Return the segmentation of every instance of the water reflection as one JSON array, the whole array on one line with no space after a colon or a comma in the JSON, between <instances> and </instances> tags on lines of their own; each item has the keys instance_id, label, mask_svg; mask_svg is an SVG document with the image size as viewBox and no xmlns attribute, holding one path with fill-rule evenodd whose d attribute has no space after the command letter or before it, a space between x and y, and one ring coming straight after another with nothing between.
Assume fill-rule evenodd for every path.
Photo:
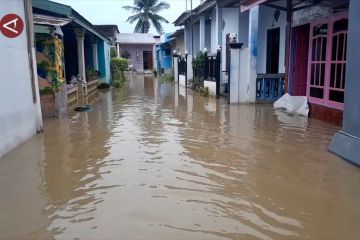
<instances>
[{"instance_id":1,"label":"water reflection","mask_svg":"<svg viewBox=\"0 0 360 240\"><path fill-rule=\"evenodd\" d=\"M357 186L360 181L360 173L357 169L327 152L327 146L336 128L315 120L306 120L280 112L274 112L270 105L228 105L225 100L201 97L196 93L179 86L159 81L150 77L135 76L121 89L100 93L90 102L96 111L87 113L71 113L67 119L45 121L45 135L35 137L0 160L0 239L20 238L37 239L175 239L207 239L350 238L356 238L358 234L357 220L360 216L360 190Z\"/></svg>"}]
</instances>

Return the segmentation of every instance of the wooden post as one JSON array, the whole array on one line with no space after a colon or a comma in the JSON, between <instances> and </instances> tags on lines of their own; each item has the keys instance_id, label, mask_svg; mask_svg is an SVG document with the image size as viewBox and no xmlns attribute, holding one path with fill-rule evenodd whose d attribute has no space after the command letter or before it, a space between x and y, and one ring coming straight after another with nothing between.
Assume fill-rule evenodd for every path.
<instances>
[{"instance_id":1,"label":"wooden post","mask_svg":"<svg viewBox=\"0 0 360 240\"><path fill-rule=\"evenodd\" d=\"M288 90L290 71L291 47L291 43L292 23L292 17L293 13L292 4L292 0L287 0L287 23L286 40L285 59L285 78L284 89L285 93L289 91Z\"/></svg>"}]
</instances>

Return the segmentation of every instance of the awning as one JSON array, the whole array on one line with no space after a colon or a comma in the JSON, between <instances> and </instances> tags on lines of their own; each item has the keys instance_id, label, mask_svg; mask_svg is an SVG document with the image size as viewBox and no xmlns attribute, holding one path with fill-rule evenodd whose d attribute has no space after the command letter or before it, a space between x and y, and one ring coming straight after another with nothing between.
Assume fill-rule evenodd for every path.
<instances>
[{"instance_id":1,"label":"awning","mask_svg":"<svg viewBox=\"0 0 360 240\"><path fill-rule=\"evenodd\" d=\"M269 0L243 0L241 3L241 12L244 12L250 9L255 6L259 5Z\"/></svg>"},{"instance_id":2,"label":"awning","mask_svg":"<svg viewBox=\"0 0 360 240\"><path fill-rule=\"evenodd\" d=\"M38 14L34 14L33 17L34 24L48 25L55 26L63 26L67 24L72 21L71 19L67 18L63 18L46 15Z\"/></svg>"},{"instance_id":3,"label":"awning","mask_svg":"<svg viewBox=\"0 0 360 240\"><path fill-rule=\"evenodd\" d=\"M165 44L170 44L171 42L175 40L175 38L170 38L168 39L163 42L156 44L158 46L167 45Z\"/></svg>"}]
</instances>

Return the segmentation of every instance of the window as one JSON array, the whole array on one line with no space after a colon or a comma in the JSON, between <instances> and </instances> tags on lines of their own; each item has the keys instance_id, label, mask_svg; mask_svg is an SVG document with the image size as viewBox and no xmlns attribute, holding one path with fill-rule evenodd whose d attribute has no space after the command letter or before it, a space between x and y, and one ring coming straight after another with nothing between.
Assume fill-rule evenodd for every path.
<instances>
[{"instance_id":1,"label":"window","mask_svg":"<svg viewBox=\"0 0 360 240\"><path fill-rule=\"evenodd\" d=\"M311 25L310 48L308 75L308 84L307 95L310 101L316 103L336 108L343 109L344 101L345 77L346 66L348 19L347 13L341 15L325 21L314 23Z\"/></svg>"},{"instance_id":2,"label":"window","mask_svg":"<svg viewBox=\"0 0 360 240\"><path fill-rule=\"evenodd\" d=\"M136 61L135 59L136 63L141 63L141 58L142 52L140 51L136 51Z\"/></svg>"}]
</instances>

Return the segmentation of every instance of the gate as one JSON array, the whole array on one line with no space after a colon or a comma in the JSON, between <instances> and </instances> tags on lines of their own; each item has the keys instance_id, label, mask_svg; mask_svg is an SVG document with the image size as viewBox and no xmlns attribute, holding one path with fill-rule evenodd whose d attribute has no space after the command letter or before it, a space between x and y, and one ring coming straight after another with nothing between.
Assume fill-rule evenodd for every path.
<instances>
[{"instance_id":1,"label":"gate","mask_svg":"<svg viewBox=\"0 0 360 240\"><path fill-rule=\"evenodd\" d=\"M211 54L205 53L204 62L205 60L204 67L204 86L206 83L206 81L211 82L215 82L216 84L215 90L216 92L216 98L220 98L220 92L221 64L221 52L220 50L215 54Z\"/></svg>"},{"instance_id":2,"label":"gate","mask_svg":"<svg viewBox=\"0 0 360 240\"><path fill-rule=\"evenodd\" d=\"M179 56L178 61L178 83L179 83L181 79L185 79L185 86L187 86L187 55L183 56Z\"/></svg>"}]
</instances>

